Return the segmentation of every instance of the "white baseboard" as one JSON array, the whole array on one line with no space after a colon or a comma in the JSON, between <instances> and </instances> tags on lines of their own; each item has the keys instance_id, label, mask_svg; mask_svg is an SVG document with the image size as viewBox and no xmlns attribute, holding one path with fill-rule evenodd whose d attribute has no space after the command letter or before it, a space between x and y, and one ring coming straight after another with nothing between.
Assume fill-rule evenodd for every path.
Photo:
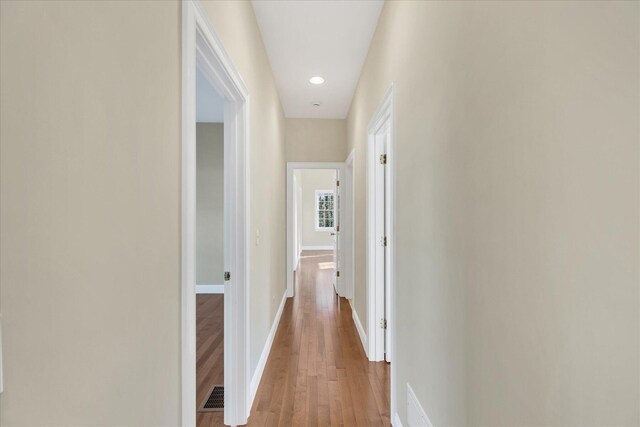
<instances>
[{"instance_id":1,"label":"white baseboard","mask_svg":"<svg viewBox=\"0 0 640 427\"><path fill-rule=\"evenodd\" d=\"M401 421L398 413L395 413L395 414L392 421L392 426L395 427L403 427L403 425Z\"/></svg>"},{"instance_id":2,"label":"white baseboard","mask_svg":"<svg viewBox=\"0 0 640 427\"><path fill-rule=\"evenodd\" d=\"M302 255L302 249L300 248L298 253L297 254L293 267L293 271L297 271L300 264L300 262Z\"/></svg>"},{"instance_id":3,"label":"white baseboard","mask_svg":"<svg viewBox=\"0 0 640 427\"><path fill-rule=\"evenodd\" d=\"M367 342L367 336L361 323L356 311L352 305L352 316L362 344L366 355L368 356L367 351L368 347Z\"/></svg>"},{"instance_id":4,"label":"white baseboard","mask_svg":"<svg viewBox=\"0 0 640 427\"><path fill-rule=\"evenodd\" d=\"M334 246L333 245L325 246L318 245L316 246L311 245L307 246L302 246L301 249L302 251L321 250L333 250L334 248Z\"/></svg>"},{"instance_id":5,"label":"white baseboard","mask_svg":"<svg viewBox=\"0 0 640 427\"><path fill-rule=\"evenodd\" d=\"M198 284L195 286L196 294L224 294L224 284Z\"/></svg>"},{"instance_id":6,"label":"white baseboard","mask_svg":"<svg viewBox=\"0 0 640 427\"><path fill-rule=\"evenodd\" d=\"M250 383L249 400L248 408L252 407L262 375L264 371L269 354L275 337L280 320L285 304L287 298L286 291L282 298L281 302L275 317L270 331L266 341L260 358Z\"/></svg>"},{"instance_id":7,"label":"white baseboard","mask_svg":"<svg viewBox=\"0 0 640 427\"><path fill-rule=\"evenodd\" d=\"M406 384L407 390L407 413L408 425L412 427L433 427L425 411L416 396L414 392L409 383Z\"/></svg>"}]
</instances>

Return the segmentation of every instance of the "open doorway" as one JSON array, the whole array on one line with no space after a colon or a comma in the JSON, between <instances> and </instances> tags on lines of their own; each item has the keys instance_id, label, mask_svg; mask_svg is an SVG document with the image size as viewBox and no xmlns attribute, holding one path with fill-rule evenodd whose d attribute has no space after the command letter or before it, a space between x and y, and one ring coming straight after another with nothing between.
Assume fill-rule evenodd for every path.
<instances>
[{"instance_id":1,"label":"open doorway","mask_svg":"<svg viewBox=\"0 0 640 427\"><path fill-rule=\"evenodd\" d=\"M303 257L315 257L322 258L322 266L333 270L333 291L340 296L345 296L341 267L344 255L342 250L343 242L342 234L346 231L343 221L345 215L341 207L343 201L341 177L344 176L344 163L288 163L287 170L287 297L295 296L296 283L300 281L300 265Z\"/></svg>"},{"instance_id":2,"label":"open doorway","mask_svg":"<svg viewBox=\"0 0 640 427\"><path fill-rule=\"evenodd\" d=\"M294 237L293 242L294 252L293 256L294 270L294 291L301 278L300 261L306 258L322 258L321 268L327 269L332 268L336 270L337 238L337 233L339 229L338 218L339 207L338 202L338 192L336 191L337 173L336 169L299 169L294 171L293 178L293 206ZM336 277L334 273L333 284L337 294Z\"/></svg>"},{"instance_id":3,"label":"open doorway","mask_svg":"<svg viewBox=\"0 0 640 427\"><path fill-rule=\"evenodd\" d=\"M222 425L224 420L224 100L198 67L196 74L196 326L196 378L197 426Z\"/></svg>"},{"instance_id":4,"label":"open doorway","mask_svg":"<svg viewBox=\"0 0 640 427\"><path fill-rule=\"evenodd\" d=\"M385 96L380 106L372 118L368 127L367 154L367 276L368 339L368 358L372 361L385 361L391 363L391 411L395 414L395 391L394 387L395 367L395 287L395 204L394 177L394 132L393 87L391 87Z\"/></svg>"},{"instance_id":5,"label":"open doorway","mask_svg":"<svg viewBox=\"0 0 640 427\"><path fill-rule=\"evenodd\" d=\"M248 220L249 216L248 143L248 107L249 93L202 9L197 1L187 0L182 3L182 80L182 258L181 273L182 343L181 355L182 371L182 425L195 427L202 396L209 391L204 382L197 383L197 371L204 375L210 375L206 382L218 381L221 370L224 389L222 400L224 404L223 419L226 425L246 425L250 407L249 385L248 298L249 268ZM213 146L197 147L198 136L210 141L216 133L223 141L222 150L213 153L218 168L214 174L212 162L204 162L216 178L208 180L216 185L216 191L211 185L203 187L212 201L222 206L222 249L213 250L198 260L200 246L220 244L220 220L213 221L215 230L198 238L199 225L198 203L205 203L198 200L198 163L203 161L202 149L214 150ZM208 347L218 355L197 369L197 365L203 354L197 343L198 320L196 315L198 308L196 291L221 289L223 293L206 295L222 295L223 302L201 306L201 313L211 313L218 316L217 320L208 317L207 328L222 328L222 334L205 334L201 344L207 340L223 342ZM204 122L198 123L198 112L210 115L212 108L197 111L198 83L209 83L205 90L214 89L212 107L216 109L223 103L223 122L212 127ZM221 265L218 257L221 252L223 260Z\"/></svg>"}]
</instances>

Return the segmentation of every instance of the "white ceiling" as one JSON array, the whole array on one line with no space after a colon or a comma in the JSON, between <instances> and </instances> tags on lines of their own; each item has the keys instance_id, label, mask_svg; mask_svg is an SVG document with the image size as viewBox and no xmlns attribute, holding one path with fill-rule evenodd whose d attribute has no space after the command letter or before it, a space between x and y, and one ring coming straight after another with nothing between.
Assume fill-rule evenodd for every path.
<instances>
[{"instance_id":1,"label":"white ceiling","mask_svg":"<svg viewBox=\"0 0 640 427\"><path fill-rule=\"evenodd\" d=\"M346 118L353 94L383 5L383 0L330 1L326 0L299 0L279 1L253 0L252 2L273 71L281 100L286 116L292 118ZM323 85L312 85L308 80L317 74L326 80ZM315 101L323 103L319 108L311 105Z\"/></svg>"},{"instance_id":2,"label":"white ceiling","mask_svg":"<svg viewBox=\"0 0 640 427\"><path fill-rule=\"evenodd\" d=\"M196 121L202 123L222 123L224 120L224 100L217 92L203 73L197 68L196 77Z\"/></svg>"}]
</instances>

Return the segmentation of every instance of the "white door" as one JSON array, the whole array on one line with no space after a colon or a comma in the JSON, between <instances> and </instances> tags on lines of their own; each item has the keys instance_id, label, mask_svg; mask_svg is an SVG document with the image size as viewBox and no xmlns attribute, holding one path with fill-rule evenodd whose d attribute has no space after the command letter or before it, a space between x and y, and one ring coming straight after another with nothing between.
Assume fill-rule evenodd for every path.
<instances>
[{"instance_id":1,"label":"white door","mask_svg":"<svg viewBox=\"0 0 640 427\"><path fill-rule=\"evenodd\" d=\"M295 173L292 177L293 181L293 186L294 196L292 201L293 203L293 224L294 236L292 244L293 248L292 261L294 271L296 270L299 261L298 257L300 252L298 235L299 231L299 227L300 219L298 215L299 206L298 199L298 184L297 179Z\"/></svg>"},{"instance_id":2,"label":"white door","mask_svg":"<svg viewBox=\"0 0 640 427\"><path fill-rule=\"evenodd\" d=\"M376 342L376 352L380 355L384 354L384 361L391 362L391 291L390 287L391 279L391 270L390 265L391 257L390 220L391 216L389 195L391 194L390 187L390 176L387 165L389 161L388 156L388 146L390 139L390 127L385 124L375 136L375 168L374 172L375 188L374 205L376 234L377 238L375 256L375 276L376 304L380 311L378 311Z\"/></svg>"},{"instance_id":3,"label":"white door","mask_svg":"<svg viewBox=\"0 0 640 427\"><path fill-rule=\"evenodd\" d=\"M339 237L340 229L340 181L339 170L336 170L336 178L334 194L334 229L332 233L333 241L334 245L333 258L335 268L334 271L334 289L337 294L341 294L340 281L341 281L340 274L340 235Z\"/></svg>"},{"instance_id":4,"label":"white door","mask_svg":"<svg viewBox=\"0 0 640 427\"><path fill-rule=\"evenodd\" d=\"M294 204L294 241L293 246L294 250L293 259L293 271L297 270L299 266L302 243L303 224L302 209L303 205L302 200L302 189L299 177L294 174L294 186L293 190L294 194L293 200Z\"/></svg>"},{"instance_id":5,"label":"white door","mask_svg":"<svg viewBox=\"0 0 640 427\"><path fill-rule=\"evenodd\" d=\"M392 229L390 221L391 217L391 202L390 198L391 192L390 183L390 176L387 165L390 160L388 157L390 137L390 126L387 125L384 129L382 136L383 140L384 162L383 166L384 180L383 200L384 206L384 234L385 238L384 253L384 272L385 322L385 361L391 362L391 302L391 291L390 287L391 281L391 244L390 233Z\"/></svg>"},{"instance_id":6,"label":"white door","mask_svg":"<svg viewBox=\"0 0 640 427\"><path fill-rule=\"evenodd\" d=\"M367 149L366 155L367 173L366 187L367 191L366 205L367 229L367 268L366 272L368 313L367 317L368 331L368 356L371 361L385 361L390 362L394 359L393 346L395 339L393 334L395 310L393 301L395 297L394 252L394 244L395 212L393 155L394 151L392 90L390 90L378 111L373 117L368 128Z\"/></svg>"},{"instance_id":7,"label":"white door","mask_svg":"<svg viewBox=\"0 0 640 427\"><path fill-rule=\"evenodd\" d=\"M375 191L374 198L374 218L376 242L375 243L375 269L374 273L375 281L376 319L376 333L375 340L376 354L380 356L386 352L386 341L387 319L386 314L385 257L387 240L385 228L385 170L384 157L386 153L385 133L379 133L375 135L375 151L374 184Z\"/></svg>"}]
</instances>

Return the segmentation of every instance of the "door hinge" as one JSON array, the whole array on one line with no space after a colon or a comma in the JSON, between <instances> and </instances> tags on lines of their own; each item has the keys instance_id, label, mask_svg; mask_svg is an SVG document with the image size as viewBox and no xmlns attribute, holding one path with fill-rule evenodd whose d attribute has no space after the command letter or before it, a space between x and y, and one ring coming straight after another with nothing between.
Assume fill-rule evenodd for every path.
<instances>
[{"instance_id":1,"label":"door hinge","mask_svg":"<svg viewBox=\"0 0 640 427\"><path fill-rule=\"evenodd\" d=\"M339 232L340 230L340 228L338 224L336 227L336 232Z\"/></svg>"},{"instance_id":2,"label":"door hinge","mask_svg":"<svg viewBox=\"0 0 640 427\"><path fill-rule=\"evenodd\" d=\"M386 248L387 244L387 236L384 236L382 242L384 247L385 246Z\"/></svg>"},{"instance_id":3,"label":"door hinge","mask_svg":"<svg viewBox=\"0 0 640 427\"><path fill-rule=\"evenodd\" d=\"M387 328L387 320L385 319L381 319L380 322L380 326L381 328L386 330Z\"/></svg>"},{"instance_id":4,"label":"door hinge","mask_svg":"<svg viewBox=\"0 0 640 427\"><path fill-rule=\"evenodd\" d=\"M386 154L382 154L381 156L380 154L380 163L384 165L385 164L387 164L387 156Z\"/></svg>"},{"instance_id":5,"label":"door hinge","mask_svg":"<svg viewBox=\"0 0 640 427\"><path fill-rule=\"evenodd\" d=\"M336 276L339 277L340 277L340 271L336 271Z\"/></svg>"},{"instance_id":6,"label":"door hinge","mask_svg":"<svg viewBox=\"0 0 640 427\"><path fill-rule=\"evenodd\" d=\"M340 182L338 179L336 182L336 186L340 187L338 186L340 186Z\"/></svg>"},{"instance_id":7,"label":"door hinge","mask_svg":"<svg viewBox=\"0 0 640 427\"><path fill-rule=\"evenodd\" d=\"M230 273L231 272L225 272L224 275L224 281L230 281L231 276Z\"/></svg>"}]
</instances>

